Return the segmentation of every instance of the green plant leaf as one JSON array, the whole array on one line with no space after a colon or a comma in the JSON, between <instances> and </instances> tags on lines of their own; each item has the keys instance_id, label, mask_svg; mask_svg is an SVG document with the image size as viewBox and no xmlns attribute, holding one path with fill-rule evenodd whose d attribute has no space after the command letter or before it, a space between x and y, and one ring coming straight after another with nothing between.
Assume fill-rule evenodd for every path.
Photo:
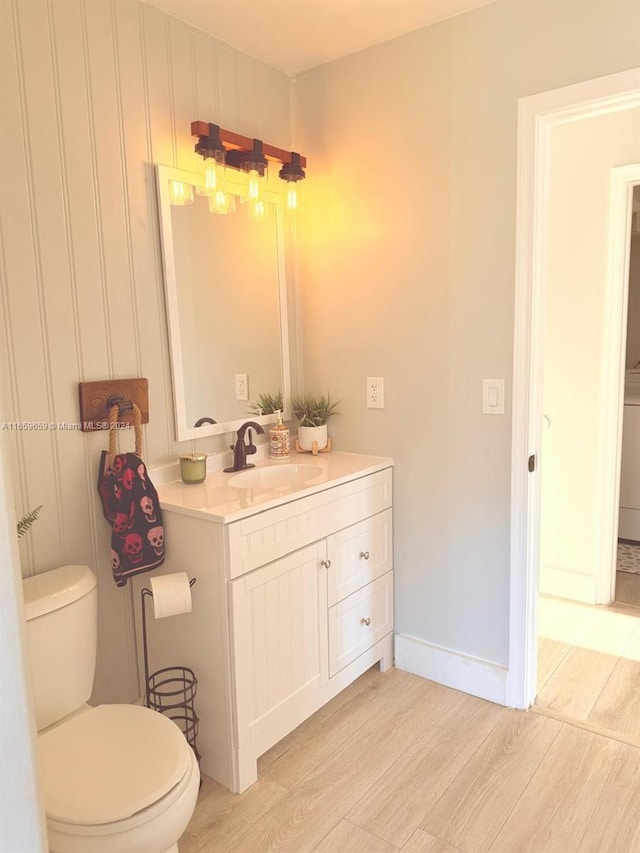
<instances>
[{"instance_id":1,"label":"green plant leaf","mask_svg":"<svg viewBox=\"0 0 640 853\"><path fill-rule=\"evenodd\" d=\"M19 539L23 537L27 533L38 517L39 514L43 507L42 504L20 518L20 519L17 523L17 534Z\"/></svg>"},{"instance_id":2,"label":"green plant leaf","mask_svg":"<svg viewBox=\"0 0 640 853\"><path fill-rule=\"evenodd\" d=\"M332 402L329 391L326 395L307 394L293 397L291 405L294 416L298 422L298 426L307 427L312 427L324 425L332 415L337 414L336 408L340 401Z\"/></svg>"},{"instance_id":3,"label":"green plant leaf","mask_svg":"<svg viewBox=\"0 0 640 853\"><path fill-rule=\"evenodd\" d=\"M255 401L251 402L248 409L248 413L255 416L267 415L272 414L278 411L284 411L282 391L274 393L266 392L259 394Z\"/></svg>"}]
</instances>

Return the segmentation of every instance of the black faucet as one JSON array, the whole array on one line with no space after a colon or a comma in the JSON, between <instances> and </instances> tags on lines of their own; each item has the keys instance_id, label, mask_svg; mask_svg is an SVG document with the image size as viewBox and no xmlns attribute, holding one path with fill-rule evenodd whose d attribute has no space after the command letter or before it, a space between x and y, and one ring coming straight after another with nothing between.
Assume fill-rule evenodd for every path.
<instances>
[{"instance_id":1,"label":"black faucet","mask_svg":"<svg viewBox=\"0 0 640 853\"><path fill-rule=\"evenodd\" d=\"M205 423L215 425L217 422L213 419L209 417L203 417L195 421L194 428L198 428L204 425Z\"/></svg>"},{"instance_id":2,"label":"black faucet","mask_svg":"<svg viewBox=\"0 0 640 853\"><path fill-rule=\"evenodd\" d=\"M253 421L247 421L237 430L237 439L234 445L230 446L234 453L234 457L233 466L223 469L226 473L239 471L256 466L254 464L246 462L246 455L255 454L257 449L253 443L251 430L255 429L258 434L264 434L264 430L261 425ZM249 432L249 443L245 445L245 434L248 428Z\"/></svg>"}]
</instances>

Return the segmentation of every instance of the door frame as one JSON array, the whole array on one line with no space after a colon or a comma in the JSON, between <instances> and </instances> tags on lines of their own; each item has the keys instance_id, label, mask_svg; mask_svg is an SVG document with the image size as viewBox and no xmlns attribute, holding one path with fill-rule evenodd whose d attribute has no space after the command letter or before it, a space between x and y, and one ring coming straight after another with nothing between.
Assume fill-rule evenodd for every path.
<instances>
[{"instance_id":1,"label":"door frame","mask_svg":"<svg viewBox=\"0 0 640 853\"><path fill-rule=\"evenodd\" d=\"M532 455L539 461L542 443L543 399L543 356L544 314L548 245L551 133L553 127L640 106L640 67L518 100L516 243L516 260L512 424L510 610L509 666L506 683L506 702L509 707L527 708L534 702L537 691L537 602L539 577L541 478L540 464L530 474L527 462ZM599 466L599 476L607 479L607 525L600 537L600 551L605 557L612 558L611 529L617 534L618 499L612 484L619 488L624 363L620 358L626 329L626 304L632 187L640 181L640 166L630 166L612 170L607 279L607 386L610 397L607 414L603 410L603 424L607 438ZM608 578L598 581L598 595L609 601L614 580L613 564L606 568Z\"/></svg>"}]
</instances>

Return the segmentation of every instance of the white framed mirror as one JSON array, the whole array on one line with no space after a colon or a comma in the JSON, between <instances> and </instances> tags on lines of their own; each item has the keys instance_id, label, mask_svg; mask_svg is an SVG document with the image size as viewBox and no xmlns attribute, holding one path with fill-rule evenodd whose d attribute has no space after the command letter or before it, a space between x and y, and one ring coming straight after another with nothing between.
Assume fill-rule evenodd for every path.
<instances>
[{"instance_id":1,"label":"white framed mirror","mask_svg":"<svg viewBox=\"0 0 640 853\"><path fill-rule=\"evenodd\" d=\"M156 169L173 392L176 439L180 441L231 432L250 419L266 424L275 421L272 415L256 417L249 413L249 404L263 394L282 393L287 406L290 398L290 375L286 272L282 196L276 192L265 193L269 215L264 222L251 221L239 199L242 185L231 169L227 169L227 190L235 196L237 210L224 215L209 212L208 197L194 191L203 184L201 175L160 165ZM170 182L181 184L193 191L193 203L182 205L171 204ZM202 417L216 421L195 427Z\"/></svg>"}]
</instances>

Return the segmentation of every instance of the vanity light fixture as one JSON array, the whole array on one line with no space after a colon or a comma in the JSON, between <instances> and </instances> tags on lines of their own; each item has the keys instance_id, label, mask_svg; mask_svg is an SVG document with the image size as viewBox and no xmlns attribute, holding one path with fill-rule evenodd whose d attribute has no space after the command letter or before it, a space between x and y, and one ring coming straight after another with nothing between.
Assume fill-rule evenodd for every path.
<instances>
[{"instance_id":1,"label":"vanity light fixture","mask_svg":"<svg viewBox=\"0 0 640 853\"><path fill-rule=\"evenodd\" d=\"M211 122L208 126L208 135L200 137L195 147L195 152L201 155L204 159L204 184L196 188L199 195L214 196L216 189L222 189L224 181L224 171L226 159L226 150L220 138L219 127Z\"/></svg>"},{"instance_id":2,"label":"vanity light fixture","mask_svg":"<svg viewBox=\"0 0 640 853\"><path fill-rule=\"evenodd\" d=\"M198 192L209 195L209 209L216 213L229 213L235 206L233 194L224 192L224 172L223 159L227 169L232 168L246 174L246 183L242 197L243 203L247 205L249 217L257 221L266 220L269 207L264 196L269 161L280 163L279 177L286 183L285 210L290 213L299 213L302 209L301 181L305 179L306 158L297 152L289 152L266 143L261 140L248 138L206 122L194 121L191 125L191 133L199 139L194 150L207 160L212 160L211 167L214 171L217 163L222 169L210 178L205 177L204 188L198 188Z\"/></svg>"},{"instance_id":3,"label":"vanity light fixture","mask_svg":"<svg viewBox=\"0 0 640 853\"><path fill-rule=\"evenodd\" d=\"M237 167L248 176L242 199L244 203L248 204L250 216L253 206L264 197L264 191L267 179L268 163L264 153L262 140L254 139L252 149L248 151L229 151L228 156L230 165Z\"/></svg>"},{"instance_id":4,"label":"vanity light fixture","mask_svg":"<svg viewBox=\"0 0 640 853\"><path fill-rule=\"evenodd\" d=\"M295 152L291 152L291 162L283 165L279 172L279 177L286 181L285 212L295 215L303 211L303 189L300 183L306 176L301 164L301 158L299 154Z\"/></svg>"},{"instance_id":5,"label":"vanity light fixture","mask_svg":"<svg viewBox=\"0 0 640 853\"><path fill-rule=\"evenodd\" d=\"M196 193L209 197L209 208L211 212L223 214L230 212L230 195L225 190L225 176L226 150L220 137L220 127L209 122L207 135L200 136L194 150L204 158L204 166L203 183L196 188Z\"/></svg>"}]
</instances>

